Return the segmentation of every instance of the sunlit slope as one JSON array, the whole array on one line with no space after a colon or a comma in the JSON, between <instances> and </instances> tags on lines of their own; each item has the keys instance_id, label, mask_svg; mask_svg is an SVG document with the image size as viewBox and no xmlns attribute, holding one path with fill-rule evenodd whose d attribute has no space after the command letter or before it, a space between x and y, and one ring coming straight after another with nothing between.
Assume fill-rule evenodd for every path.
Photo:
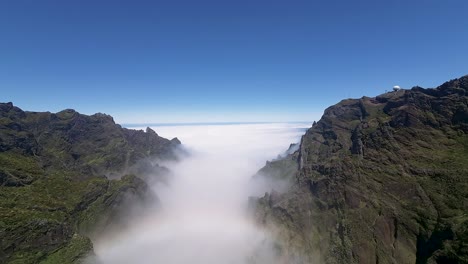
<instances>
[{"instance_id":1,"label":"sunlit slope","mask_svg":"<svg viewBox=\"0 0 468 264\"><path fill-rule=\"evenodd\" d=\"M319 122L313 125L304 135L295 160L298 171L295 175L295 185L285 194L266 195L257 202L257 218L267 225L280 227L277 231L283 242L282 249L285 254L306 254L312 263L468 263L468 76L445 83L436 89L423 89L419 87L382 94L374 98L348 99L328 108Z\"/></svg>"},{"instance_id":2,"label":"sunlit slope","mask_svg":"<svg viewBox=\"0 0 468 264\"><path fill-rule=\"evenodd\" d=\"M66 110L55 114L46 112L26 112L9 103L0 105L0 263L69 263L80 260L93 250L91 242L85 235L97 226L103 227L115 220L118 210L125 201L136 200L154 199L145 182L134 176L125 176L118 180L109 180L105 175L119 178L126 173L138 174L140 166L137 162L149 158L173 158L173 149L178 144L177 140L172 141L159 137L152 129L146 132L123 129L113 121L112 117L102 114L98 114L90 116L82 115L72 110Z\"/></svg>"}]
</instances>

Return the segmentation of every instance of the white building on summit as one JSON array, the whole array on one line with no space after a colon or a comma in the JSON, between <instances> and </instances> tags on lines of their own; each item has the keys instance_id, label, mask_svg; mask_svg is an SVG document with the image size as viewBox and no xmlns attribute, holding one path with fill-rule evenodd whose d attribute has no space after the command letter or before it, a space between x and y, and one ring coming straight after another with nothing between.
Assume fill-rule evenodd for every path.
<instances>
[{"instance_id":1,"label":"white building on summit","mask_svg":"<svg viewBox=\"0 0 468 264\"><path fill-rule=\"evenodd\" d=\"M400 86L394 86L393 89L393 91L397 91L401 89Z\"/></svg>"}]
</instances>

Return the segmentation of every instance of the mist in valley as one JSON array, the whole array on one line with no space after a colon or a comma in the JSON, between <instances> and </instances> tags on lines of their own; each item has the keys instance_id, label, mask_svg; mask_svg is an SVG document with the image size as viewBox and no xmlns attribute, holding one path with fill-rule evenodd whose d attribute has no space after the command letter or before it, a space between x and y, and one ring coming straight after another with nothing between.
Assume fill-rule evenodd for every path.
<instances>
[{"instance_id":1,"label":"mist in valley","mask_svg":"<svg viewBox=\"0 0 468 264\"><path fill-rule=\"evenodd\" d=\"M159 198L158 206L152 205L145 207L146 212L137 216L130 216L127 227L118 229L94 239L95 251L100 264L123 263L231 263L235 264L252 263L275 263L275 254L271 243L272 239L266 231L256 225L247 212L248 196L262 196L272 185L252 181L252 176L269 160L274 159L287 150L290 143L297 143L310 123L272 123L268 124L202 125L170 126L156 126L152 127L159 135L168 138L179 137L187 153L180 161L163 163L171 172L167 183L152 183L151 188Z\"/></svg>"}]
</instances>

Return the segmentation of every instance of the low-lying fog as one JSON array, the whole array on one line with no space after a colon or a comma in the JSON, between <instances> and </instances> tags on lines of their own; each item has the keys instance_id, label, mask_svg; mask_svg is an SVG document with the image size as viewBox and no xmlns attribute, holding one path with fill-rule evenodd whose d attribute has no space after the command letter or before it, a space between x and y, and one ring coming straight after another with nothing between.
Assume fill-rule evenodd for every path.
<instances>
[{"instance_id":1,"label":"low-lying fog","mask_svg":"<svg viewBox=\"0 0 468 264\"><path fill-rule=\"evenodd\" d=\"M231 263L236 264L251 263L251 256L255 254L258 263L274 263L271 252L265 249L263 241L268 240L268 236L258 229L246 214L248 196L254 195L263 196L263 190L251 182L251 178L265 163L287 150L290 143L297 143L310 123L276 123L270 124L204 125L178 126L156 126L152 127L159 135L168 138L178 137L190 155L178 163L166 164L173 173L168 186L158 185L152 187L160 199L161 207L157 213L131 220L131 227L95 241L95 252L103 264L130 263L202 263L206 264Z\"/></svg>"}]
</instances>

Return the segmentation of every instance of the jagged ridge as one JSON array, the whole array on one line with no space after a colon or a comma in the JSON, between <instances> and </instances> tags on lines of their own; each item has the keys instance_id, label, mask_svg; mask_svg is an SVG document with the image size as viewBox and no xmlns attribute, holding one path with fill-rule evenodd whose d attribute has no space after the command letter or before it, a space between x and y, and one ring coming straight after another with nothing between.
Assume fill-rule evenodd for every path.
<instances>
[{"instance_id":1,"label":"jagged ridge","mask_svg":"<svg viewBox=\"0 0 468 264\"><path fill-rule=\"evenodd\" d=\"M348 99L326 109L322 119L311 127L302 138L297 160L297 169L294 186L284 194L267 195L257 201L257 218L268 226L274 226L283 243L283 254L301 257L304 262L323 263L468 263L468 133L468 75L448 82L435 89L424 89L420 87L383 94L374 98Z\"/></svg>"},{"instance_id":2,"label":"jagged ridge","mask_svg":"<svg viewBox=\"0 0 468 264\"><path fill-rule=\"evenodd\" d=\"M180 143L177 139L169 140L160 137L152 130L147 128L146 132L126 129L116 124L110 116L104 114L84 115L69 109L57 113L41 112L26 112L10 103L1 103L0 108L0 238L0 263L67 263L78 262L88 253L92 251L92 245L89 239L83 235L97 226L104 227L115 218L121 206L133 200L143 200L158 199L152 195L144 181L132 175L128 175L116 180L109 180L106 176L119 177L130 173L141 177L144 171L165 169L149 162L155 159L168 159L175 158L175 149Z\"/></svg>"}]
</instances>

